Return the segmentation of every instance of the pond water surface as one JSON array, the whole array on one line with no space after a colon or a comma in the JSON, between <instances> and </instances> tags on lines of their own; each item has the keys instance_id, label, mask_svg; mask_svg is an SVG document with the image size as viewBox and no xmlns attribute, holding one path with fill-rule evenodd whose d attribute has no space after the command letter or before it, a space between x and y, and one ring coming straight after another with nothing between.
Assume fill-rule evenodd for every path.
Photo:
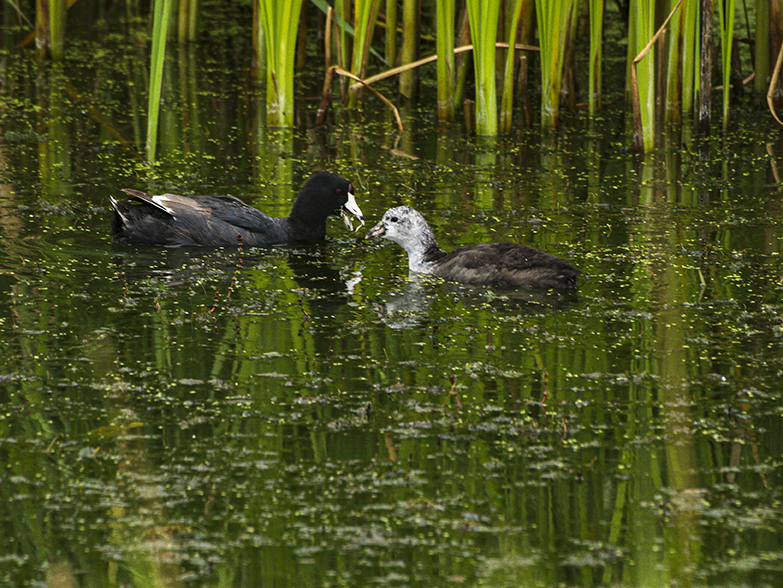
<instances>
[{"instance_id":1,"label":"pond water surface","mask_svg":"<svg viewBox=\"0 0 783 588\"><path fill-rule=\"evenodd\" d=\"M737 109L732 132L704 144L690 139L640 163L630 155L624 103L617 101L602 120L568 117L558 137L522 127L510 138L483 142L455 128L436 128L429 108L403 110L405 132L399 137L390 114L368 100L363 114L336 113L326 129L310 130L317 101L300 101L302 129L289 133L265 131L259 91L245 80L247 52L222 39L173 54L159 164L149 167L138 154L145 128L144 50L108 35L99 41L74 39L64 68L35 63L14 49L3 54L0 160L0 578L2 585L29 586L779 586L783 584L783 315L781 190L777 175L783 143L764 112L746 104ZM110 201L124 187L160 192L233 194L273 215L285 216L298 187L319 168L353 180L368 224L352 233L333 218L326 242L255 249L170 249L114 246L109 237ZM574 294L517 292L408 279L404 252L394 244L363 239L387 207L409 203L428 216L444 249L487 240L521 241L568 259L588 276ZM315 95L321 81L315 75L301 96Z\"/></svg>"}]
</instances>

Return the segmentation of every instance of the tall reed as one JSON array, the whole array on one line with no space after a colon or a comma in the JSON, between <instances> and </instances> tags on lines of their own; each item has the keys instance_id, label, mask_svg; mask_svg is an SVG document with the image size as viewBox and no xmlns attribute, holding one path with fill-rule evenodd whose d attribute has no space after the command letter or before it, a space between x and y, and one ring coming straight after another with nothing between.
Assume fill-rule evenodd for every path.
<instances>
[{"instance_id":1,"label":"tall reed","mask_svg":"<svg viewBox=\"0 0 783 588\"><path fill-rule=\"evenodd\" d=\"M576 4L576 0L536 0L536 9L541 60L541 125L552 128L557 126L559 113L559 103L562 84L563 60L566 44L570 35L569 29L572 25Z\"/></svg>"},{"instance_id":2,"label":"tall reed","mask_svg":"<svg viewBox=\"0 0 783 588\"><path fill-rule=\"evenodd\" d=\"M385 13L386 23L385 50L385 59L388 64L393 66L395 62L397 53L397 0L386 0L386 9Z\"/></svg>"},{"instance_id":3,"label":"tall reed","mask_svg":"<svg viewBox=\"0 0 783 588\"><path fill-rule=\"evenodd\" d=\"M514 70L515 61L515 46L520 16L522 12L524 3L530 0L515 0L514 4L510 7L512 11L508 34L508 43L509 47L507 52L503 80L503 86L500 113L500 132L506 134L511 132L513 121Z\"/></svg>"},{"instance_id":4,"label":"tall reed","mask_svg":"<svg viewBox=\"0 0 783 588\"><path fill-rule=\"evenodd\" d=\"M61 61L64 56L67 9L67 0L49 0L49 20L50 50L52 59L56 61Z\"/></svg>"},{"instance_id":5,"label":"tall reed","mask_svg":"<svg viewBox=\"0 0 783 588\"><path fill-rule=\"evenodd\" d=\"M602 95L602 48L603 32L604 4L605 0L589 0L589 7L590 55L589 59L590 63L589 76L589 92L588 101L590 114L594 115L600 110Z\"/></svg>"},{"instance_id":6,"label":"tall reed","mask_svg":"<svg viewBox=\"0 0 783 588\"><path fill-rule=\"evenodd\" d=\"M696 124L699 135L706 136L710 133L711 119L712 75L712 31L713 9L712 0L701 0L701 22L699 52L699 79L698 108Z\"/></svg>"},{"instance_id":7,"label":"tall reed","mask_svg":"<svg viewBox=\"0 0 783 588\"><path fill-rule=\"evenodd\" d=\"M666 121L678 124L683 122L683 114L693 112L699 73L696 66L699 62L699 46L698 42L700 33L699 10L699 2L691 1L683 2L671 19L671 23L668 48L667 77ZM671 0L671 4L675 4L675 0Z\"/></svg>"},{"instance_id":8,"label":"tall reed","mask_svg":"<svg viewBox=\"0 0 783 588\"><path fill-rule=\"evenodd\" d=\"M496 58L500 9L505 11L506 20L500 40L515 44L518 26L527 26L528 6L534 3L539 36L541 72L541 124L546 127L557 127L564 85L568 80L564 61L575 30L578 6L584 6L590 17L589 93L587 97L591 114L600 109L602 90L602 40L607 0L464 0L307 0L325 12L333 4L338 25L337 64L365 81L369 53L377 55L383 44L372 45L373 35L380 11L385 6L386 26L385 62L393 64L397 59L411 66L400 70L400 92L410 98L415 90L420 18L435 9L438 83L437 112L440 121L452 120L460 103L465 69L460 67L461 57L454 58L454 47L469 43L467 22L472 38L476 88L476 131L480 136L508 132L512 126L515 56L510 48L502 68L502 95L498 109ZM730 64L736 0L687 0L672 20L664 41L646 50L654 52L637 62L638 112L644 151L653 148L656 134L656 109L666 91L665 110L667 121L678 123L694 108L696 96L702 99L700 113L708 117L711 89L706 69L700 73L698 66L708 67L713 43L711 30L701 30L700 22L712 23L711 9L718 10L723 86L723 125L728 125L730 100ZM266 126L294 126L293 79L297 38L304 0L254 0L257 45L263 40L266 69ZM154 159L162 66L165 55L164 32L176 23L180 40L195 37L199 0L179 0L179 19L168 21L174 0L154 0L149 120L148 125L148 155ZM765 89L769 70L769 41L774 49L783 33L780 17L783 0L756 0L756 33L754 59L756 89ZM628 70L652 37L656 19L675 4L676 0L629 0ZM36 23L41 32L49 30L54 44L55 25L65 28L64 0L36 0L39 12L47 17ZM402 39L397 43L397 8L401 5ZM332 72L347 78L340 68ZM696 85L700 81L706 85L699 90ZM59 50L52 44L52 56Z\"/></svg>"},{"instance_id":9,"label":"tall reed","mask_svg":"<svg viewBox=\"0 0 783 588\"><path fill-rule=\"evenodd\" d=\"M178 19L177 23L178 31L178 40L182 42L195 40L197 32L197 24L199 0L179 0L178 7Z\"/></svg>"},{"instance_id":10,"label":"tall reed","mask_svg":"<svg viewBox=\"0 0 783 588\"><path fill-rule=\"evenodd\" d=\"M259 3L258 12L265 39L267 73L266 78L267 126L292 127L294 122L294 73L296 40L302 4L302 0L287 0L283 2L276 0L255 0Z\"/></svg>"},{"instance_id":11,"label":"tall reed","mask_svg":"<svg viewBox=\"0 0 783 588\"><path fill-rule=\"evenodd\" d=\"M765 92L767 88L767 79L769 78L771 70L770 59L770 4L769 0L756 0L755 4L756 12L755 45L753 50L754 60L754 88L756 92L761 93Z\"/></svg>"},{"instance_id":12,"label":"tall reed","mask_svg":"<svg viewBox=\"0 0 783 588\"><path fill-rule=\"evenodd\" d=\"M632 62L635 69L635 91L638 105L634 105L634 116L638 118L634 144L637 151L648 151L653 148L655 137L655 62L654 55L646 55L652 47L651 40L655 31L654 27L656 7L654 0L632 0L630 8L634 34L629 40L629 47L633 47L636 56Z\"/></svg>"},{"instance_id":13,"label":"tall reed","mask_svg":"<svg viewBox=\"0 0 783 588\"><path fill-rule=\"evenodd\" d=\"M22 44L35 40L36 50L35 54L37 59L51 58L56 61L62 60L64 53L65 23L67 8L66 0L36 0L35 30ZM8 3L15 8L18 14L22 15L21 11L15 3Z\"/></svg>"},{"instance_id":14,"label":"tall reed","mask_svg":"<svg viewBox=\"0 0 783 588\"><path fill-rule=\"evenodd\" d=\"M367 62L380 5L380 0L354 0L354 37L351 72L361 78L366 77ZM349 107L355 107L358 99L358 91L352 91L349 96Z\"/></svg>"},{"instance_id":15,"label":"tall reed","mask_svg":"<svg viewBox=\"0 0 783 588\"><path fill-rule=\"evenodd\" d=\"M153 17L153 24L148 109L147 140L146 144L148 161L153 162L156 158L158 130L160 111L160 102L166 50L166 40L169 16L171 12L171 2L167 0L154 0Z\"/></svg>"},{"instance_id":16,"label":"tall reed","mask_svg":"<svg viewBox=\"0 0 783 588\"><path fill-rule=\"evenodd\" d=\"M350 0L335 0L334 5L333 16L335 20L338 33L334 39L338 66L344 68L348 68L348 47L347 38L348 26L347 21L350 8ZM347 99L347 80L341 77L340 86L342 99ZM327 67L333 64L328 63Z\"/></svg>"},{"instance_id":17,"label":"tall reed","mask_svg":"<svg viewBox=\"0 0 783 588\"><path fill-rule=\"evenodd\" d=\"M633 148L635 152L641 153L651 150L655 143L655 120L656 94L655 82L651 73L646 73L647 78L640 80L639 72L646 63L648 67L643 70L649 72L649 67L653 65L655 54L651 50L657 46L660 50L662 38L672 18L679 13L683 0L677 0L674 7L655 34L650 37L646 44L631 62L631 83L634 131L633 138ZM644 13L637 20L637 25L642 28L648 24L642 21L651 15ZM655 13L654 5L649 11ZM661 87L660 92L664 92Z\"/></svg>"},{"instance_id":18,"label":"tall reed","mask_svg":"<svg viewBox=\"0 0 783 588\"><path fill-rule=\"evenodd\" d=\"M476 93L476 131L477 135L494 136L498 134L497 98L495 65L496 59L496 42L500 2L481 0L467 0L467 6L473 45Z\"/></svg>"},{"instance_id":19,"label":"tall reed","mask_svg":"<svg viewBox=\"0 0 783 588\"><path fill-rule=\"evenodd\" d=\"M443 122L453 120L454 116L455 58L454 54L455 40L455 0L436 0L436 41L438 58L437 63L437 106L438 120Z\"/></svg>"},{"instance_id":20,"label":"tall reed","mask_svg":"<svg viewBox=\"0 0 783 588\"><path fill-rule=\"evenodd\" d=\"M418 0L403 0L402 29L402 39L400 60L402 65L408 64L416 60L418 53ZM416 72L413 68L402 72L400 76L400 94L408 99L413 96L416 84Z\"/></svg>"},{"instance_id":21,"label":"tall reed","mask_svg":"<svg viewBox=\"0 0 783 588\"><path fill-rule=\"evenodd\" d=\"M734 0L724 0L716 3L718 8L721 42L722 72L723 90L722 111L723 115L722 126L724 131L728 129L729 113L731 63L735 14L735 4Z\"/></svg>"}]
</instances>

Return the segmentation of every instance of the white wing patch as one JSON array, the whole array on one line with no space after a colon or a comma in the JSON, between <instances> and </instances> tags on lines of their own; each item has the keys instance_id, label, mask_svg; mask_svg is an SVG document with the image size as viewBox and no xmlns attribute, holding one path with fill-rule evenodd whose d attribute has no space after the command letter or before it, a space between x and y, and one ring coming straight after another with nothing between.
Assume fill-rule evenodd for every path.
<instances>
[{"instance_id":1,"label":"white wing patch","mask_svg":"<svg viewBox=\"0 0 783 588\"><path fill-rule=\"evenodd\" d=\"M151 197L151 201L162 210L171 215L171 216L175 216L174 209L167 206L168 203L172 203L177 201L176 195L170 194L165 194L163 195L156 195Z\"/></svg>"}]
</instances>

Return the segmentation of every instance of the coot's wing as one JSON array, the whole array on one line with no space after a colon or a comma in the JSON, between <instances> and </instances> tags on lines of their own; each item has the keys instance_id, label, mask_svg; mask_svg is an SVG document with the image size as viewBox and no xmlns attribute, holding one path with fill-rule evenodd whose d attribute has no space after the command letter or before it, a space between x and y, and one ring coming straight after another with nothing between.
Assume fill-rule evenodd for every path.
<instances>
[{"instance_id":1,"label":"coot's wing","mask_svg":"<svg viewBox=\"0 0 783 588\"><path fill-rule=\"evenodd\" d=\"M433 270L433 274L445 278L466 283L479 284L493 284L498 282L499 263L499 254L496 243L464 246L448 252L437 260L437 265Z\"/></svg>"},{"instance_id":2,"label":"coot's wing","mask_svg":"<svg viewBox=\"0 0 783 588\"><path fill-rule=\"evenodd\" d=\"M577 278L581 271L562 259L529 246L505 244L509 246L504 256L501 271L500 282L506 285L517 287L553 288L569 288L577 286Z\"/></svg>"},{"instance_id":3,"label":"coot's wing","mask_svg":"<svg viewBox=\"0 0 783 588\"><path fill-rule=\"evenodd\" d=\"M271 237L283 237L284 229L281 225L282 219L273 218L250 206L238 199L230 196L204 196L195 198L206 208L210 208L213 217L234 226L254 233L267 234Z\"/></svg>"},{"instance_id":4,"label":"coot's wing","mask_svg":"<svg viewBox=\"0 0 783 588\"><path fill-rule=\"evenodd\" d=\"M173 194L153 195L134 189L126 188L122 190L140 201L148 204L172 216L175 216L177 207L195 207L195 203L189 202L189 198Z\"/></svg>"}]
</instances>

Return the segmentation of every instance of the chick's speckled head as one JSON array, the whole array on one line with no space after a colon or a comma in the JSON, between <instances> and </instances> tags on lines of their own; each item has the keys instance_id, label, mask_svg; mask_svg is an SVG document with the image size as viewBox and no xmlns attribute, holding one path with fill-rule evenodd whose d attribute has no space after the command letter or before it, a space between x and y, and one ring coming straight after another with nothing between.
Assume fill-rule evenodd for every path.
<instances>
[{"instance_id":1,"label":"chick's speckled head","mask_svg":"<svg viewBox=\"0 0 783 588\"><path fill-rule=\"evenodd\" d=\"M430 246L434 241L434 236L431 229L423 216L417 211L407 206L401 206L387 210L381 221L374 226L368 234L366 238L377 238L381 237L396 242L409 252Z\"/></svg>"}]
</instances>

